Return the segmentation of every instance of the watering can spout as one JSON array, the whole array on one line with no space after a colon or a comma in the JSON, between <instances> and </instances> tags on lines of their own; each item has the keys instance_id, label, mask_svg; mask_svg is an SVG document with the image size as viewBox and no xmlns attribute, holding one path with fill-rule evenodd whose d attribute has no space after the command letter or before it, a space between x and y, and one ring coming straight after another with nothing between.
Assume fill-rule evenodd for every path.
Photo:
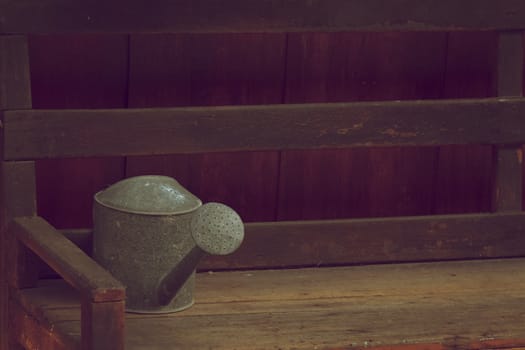
<instances>
[{"instance_id":1,"label":"watering can spout","mask_svg":"<svg viewBox=\"0 0 525 350\"><path fill-rule=\"evenodd\" d=\"M207 203L195 211L191 220L191 234L195 244L190 250L159 282L157 290L158 301L160 305L168 305L177 294L196 268L199 262L206 254L219 255L226 255L232 253L239 247L243 240L244 236L244 226L240 217L234 210L225 205L218 203Z\"/></svg>"}]
</instances>

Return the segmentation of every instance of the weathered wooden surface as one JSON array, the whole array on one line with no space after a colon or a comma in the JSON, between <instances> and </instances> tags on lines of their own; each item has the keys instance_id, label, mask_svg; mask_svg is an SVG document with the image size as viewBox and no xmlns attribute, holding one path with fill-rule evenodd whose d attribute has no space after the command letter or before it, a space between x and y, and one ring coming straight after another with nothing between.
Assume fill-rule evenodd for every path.
<instances>
[{"instance_id":1,"label":"weathered wooden surface","mask_svg":"<svg viewBox=\"0 0 525 350\"><path fill-rule=\"evenodd\" d=\"M36 210L34 187L33 162L17 163L4 162L4 157L0 157L0 292L0 343L0 350L7 350L8 346L14 346L14 344L8 345L7 322L8 279L16 284L29 285L33 282L32 265L22 249L17 245L15 240L7 235L7 227L12 217L19 215L33 215ZM2 110L13 108L31 108L31 96L27 38L23 36L0 36L0 116L3 124ZM1 135L0 149L3 154L4 129L0 129ZM28 274L18 274L24 271Z\"/></svg>"},{"instance_id":2,"label":"weathered wooden surface","mask_svg":"<svg viewBox=\"0 0 525 350\"><path fill-rule=\"evenodd\" d=\"M496 147L493 154L494 160L494 175L492 208L496 211L519 211L522 207L522 201L523 191L522 187L523 175L523 151L522 146L518 146L501 147L503 146Z\"/></svg>"},{"instance_id":3,"label":"weathered wooden surface","mask_svg":"<svg viewBox=\"0 0 525 350\"><path fill-rule=\"evenodd\" d=\"M432 197L433 205L432 214L446 214L472 212L487 212L491 210L492 152L492 147L485 145L452 145L439 147L436 162L436 169L433 174L435 181L434 186L427 192L427 196ZM498 34L494 32L454 32L447 34L446 57L444 72L444 84L441 89L441 98L481 98L495 96L497 56Z\"/></svg>"},{"instance_id":4,"label":"weathered wooden surface","mask_svg":"<svg viewBox=\"0 0 525 350\"><path fill-rule=\"evenodd\" d=\"M0 220L1 230L0 245L1 263L0 278L1 285L0 298L0 334L8 334L7 311L9 295L8 287L31 287L36 285L39 270L38 265L39 261L34 254L18 242L10 230L11 221L14 216L25 215L31 216L36 214L36 194L34 172L34 162L2 162L0 164L1 179ZM10 349L16 345L10 343L14 341L10 336L0 337L0 349L5 350ZM9 339L10 344L6 345Z\"/></svg>"},{"instance_id":5,"label":"weathered wooden surface","mask_svg":"<svg viewBox=\"0 0 525 350\"><path fill-rule=\"evenodd\" d=\"M504 32L499 34L498 67L497 92L498 96L523 96L523 85L524 47L523 43L524 39L524 31L516 31L512 32Z\"/></svg>"},{"instance_id":6,"label":"weathered wooden surface","mask_svg":"<svg viewBox=\"0 0 525 350\"><path fill-rule=\"evenodd\" d=\"M441 97L448 34L440 32L410 33L347 33L289 33L285 93L285 103L312 103L375 100L397 100L436 99ZM390 147L386 148L372 148L324 150L295 150L282 152L279 177L278 220L329 219L355 217L403 215L423 215L432 213L433 172L436 166L436 147Z\"/></svg>"},{"instance_id":7,"label":"weathered wooden surface","mask_svg":"<svg viewBox=\"0 0 525 350\"><path fill-rule=\"evenodd\" d=\"M287 34L179 34L157 35L131 35L130 44L129 108L192 106L244 105L276 104L282 102L282 86L285 70ZM205 202L214 201L226 203L237 211L245 221L275 221L278 174L279 170L279 151L262 152L230 152L128 157L126 163L126 176L150 174L160 174L174 177L189 190Z\"/></svg>"},{"instance_id":8,"label":"weathered wooden surface","mask_svg":"<svg viewBox=\"0 0 525 350\"><path fill-rule=\"evenodd\" d=\"M522 117L525 112L525 99L484 99L480 100L432 101L410 101L291 105L177 108L145 110L53 110L11 111L5 113L4 120L5 146L4 155L6 159L88 156L212 152L225 151L348 147L353 146L377 146L412 145L518 143L525 141L525 133Z\"/></svg>"},{"instance_id":9,"label":"weathered wooden surface","mask_svg":"<svg viewBox=\"0 0 525 350\"><path fill-rule=\"evenodd\" d=\"M24 36L0 36L0 110L16 108L26 108L31 106L31 95L29 75L29 68L27 40Z\"/></svg>"},{"instance_id":10,"label":"weathered wooden surface","mask_svg":"<svg viewBox=\"0 0 525 350\"><path fill-rule=\"evenodd\" d=\"M197 275L196 304L185 312L167 315L127 315L126 325L127 329L126 340L127 349L276 349L329 349L368 348L387 349L391 346L409 349L493 349L525 346L523 295L525 280L521 276L525 267L525 260L520 259L460 262L364 266L358 267L227 272ZM20 302L29 313L50 321L55 333L66 339L78 340L80 309L74 293L60 285L51 284L35 290L21 291Z\"/></svg>"},{"instance_id":11,"label":"weathered wooden surface","mask_svg":"<svg viewBox=\"0 0 525 350\"><path fill-rule=\"evenodd\" d=\"M207 256L199 266L199 270L236 269L301 266L318 266L386 262L419 261L479 258L512 257L525 255L525 216L520 213L506 213L504 214L477 214L365 219L288 222L247 223L245 227L246 233L245 240L238 251L228 256ZM91 247L91 231L63 231L67 237L88 252Z\"/></svg>"},{"instance_id":12,"label":"weathered wooden surface","mask_svg":"<svg viewBox=\"0 0 525 350\"><path fill-rule=\"evenodd\" d=\"M192 104L275 103L280 101L282 89L287 102L331 102L360 99L471 98L494 96L497 38L495 32L405 33L308 33L288 35L283 65L287 66L284 87L271 82L283 69L269 52L283 50L279 39L259 40L257 36L196 34L186 35L141 35L131 37L129 107L179 106ZM175 176L204 200L219 200L232 205L251 221L262 221L279 211L279 219L286 220L442 213L480 212L490 210L491 147L469 145L441 147L437 156L431 149L375 149L324 150L309 159L308 152L288 151L286 157L257 156L255 160L239 152L155 157L151 159L127 160L129 174L161 173ZM83 36L37 36L30 39L34 103L37 108L117 108L125 95L125 48L119 35ZM118 180L122 163L109 157L95 159L38 161L39 212L59 228L90 227L90 206L92 192ZM270 201L273 183L279 178L279 209ZM281 165L277 172L271 162L276 158ZM194 59L200 52L209 52L204 58ZM306 187L299 189L295 182L303 182ZM228 80L227 76L237 76L236 82ZM322 185L324 192L312 191ZM232 186L241 182L242 190ZM253 70L245 68L243 64L252 65ZM269 37L277 34L262 34Z\"/></svg>"},{"instance_id":13,"label":"weathered wooden surface","mask_svg":"<svg viewBox=\"0 0 525 350\"><path fill-rule=\"evenodd\" d=\"M9 326L13 335L18 343L23 345L25 349L33 349L37 348L43 350L63 350L80 349L80 339L74 339L62 336L60 332L48 331L54 328L53 321L38 317L44 317L42 313L32 316L28 316L26 310L20 305L18 301L11 299L9 302ZM13 350L11 347L9 350Z\"/></svg>"},{"instance_id":14,"label":"weathered wooden surface","mask_svg":"<svg viewBox=\"0 0 525 350\"><path fill-rule=\"evenodd\" d=\"M367 31L410 30L510 29L520 29L525 27L525 6L518 0L370 0L315 0L311 1L245 0L233 0L217 2L213 0L184 0L174 1L164 0L156 1L155 6L144 0L125 1L121 0L104 3L91 0L80 3L63 0L56 0L43 2L33 1L1 0L0 5L0 33L97 32L230 32L295 31L301 30L320 31L360 30Z\"/></svg>"},{"instance_id":15,"label":"weathered wooden surface","mask_svg":"<svg viewBox=\"0 0 525 350\"><path fill-rule=\"evenodd\" d=\"M65 35L55 36L39 35L29 37L29 50L31 66L31 78L33 105L34 109L90 108L127 108L127 99L128 35ZM125 161L123 157L106 157L85 159L53 159L36 161L38 200L38 213L57 228L92 227L92 195L124 177Z\"/></svg>"},{"instance_id":16,"label":"weathered wooden surface","mask_svg":"<svg viewBox=\"0 0 525 350\"><path fill-rule=\"evenodd\" d=\"M105 302L93 303L88 298L82 301L81 310L81 350L124 350L124 310L125 308L124 301Z\"/></svg>"},{"instance_id":17,"label":"weathered wooden surface","mask_svg":"<svg viewBox=\"0 0 525 350\"><path fill-rule=\"evenodd\" d=\"M525 216L520 214L498 215L472 215L370 219L265 223L247 225L245 242L233 255L224 257L209 256L200 264L200 269L217 269L332 265L386 262L462 259L486 257L521 256L525 253L523 233L525 232Z\"/></svg>"},{"instance_id":18,"label":"weathered wooden surface","mask_svg":"<svg viewBox=\"0 0 525 350\"><path fill-rule=\"evenodd\" d=\"M522 210L523 183L523 152L522 145L518 144L511 145L497 146L494 151L493 158L494 166L492 208L495 211L503 211ZM498 96L523 96L523 72L524 58L523 31L516 32L504 32L499 35L498 86Z\"/></svg>"},{"instance_id":19,"label":"weathered wooden surface","mask_svg":"<svg viewBox=\"0 0 525 350\"><path fill-rule=\"evenodd\" d=\"M86 255L76 246L64 237L43 219L39 217L20 217L15 219L10 231L36 254L41 258L69 283L77 289L82 295L91 300L97 302L101 302L120 301L124 299L124 287L107 272Z\"/></svg>"},{"instance_id":20,"label":"weathered wooden surface","mask_svg":"<svg viewBox=\"0 0 525 350\"><path fill-rule=\"evenodd\" d=\"M8 277L9 285L21 288L31 287L36 285L40 261L34 254L21 244L18 241L15 236L11 234L10 227L12 218L19 216L32 216L37 214L36 201L35 166L34 162L28 161L22 162L3 162L3 168L5 205L7 230L6 233L6 245L5 258L7 261L5 275Z\"/></svg>"}]
</instances>

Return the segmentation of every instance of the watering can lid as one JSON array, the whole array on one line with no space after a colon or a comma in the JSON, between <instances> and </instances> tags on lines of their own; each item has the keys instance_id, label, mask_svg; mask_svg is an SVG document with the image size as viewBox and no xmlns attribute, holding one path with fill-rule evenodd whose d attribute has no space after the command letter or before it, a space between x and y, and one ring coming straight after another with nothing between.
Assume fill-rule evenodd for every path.
<instances>
[{"instance_id":1,"label":"watering can lid","mask_svg":"<svg viewBox=\"0 0 525 350\"><path fill-rule=\"evenodd\" d=\"M165 176L148 175L128 178L118 182L103 191L99 192L95 195L95 200L102 205L121 211L140 214L151 215L168 215L181 214L193 211L202 205L201 201L177 182L175 179Z\"/></svg>"}]
</instances>

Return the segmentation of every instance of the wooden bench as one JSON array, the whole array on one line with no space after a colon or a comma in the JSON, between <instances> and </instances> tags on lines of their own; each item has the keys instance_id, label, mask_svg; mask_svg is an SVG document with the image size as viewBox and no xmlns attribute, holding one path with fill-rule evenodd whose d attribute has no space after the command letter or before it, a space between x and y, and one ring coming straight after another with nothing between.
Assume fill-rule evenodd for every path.
<instances>
[{"instance_id":1,"label":"wooden bench","mask_svg":"<svg viewBox=\"0 0 525 350\"><path fill-rule=\"evenodd\" d=\"M191 0L128 1L0 0L0 18L1 204L1 235L0 350L11 349L338 349L361 348L392 349L496 349L525 347L525 258L525 216L522 211L522 145L525 141L525 101L522 97L523 73L523 31L525 27L525 2L517 0ZM481 214L317 221L252 223L246 225L246 241L239 251L229 258L209 257L197 277L196 306L184 312L168 316L124 314L125 288L78 247L89 247L90 231L59 232L36 213L35 160L47 158L348 147L444 145L448 144L494 144L493 212ZM252 106L92 110L32 110L27 35L45 33L117 33L352 31L392 31L417 31L493 30L499 32L498 97L485 99ZM56 271L64 280L40 280L40 259ZM382 265L355 266L372 263L390 263Z\"/></svg>"}]
</instances>

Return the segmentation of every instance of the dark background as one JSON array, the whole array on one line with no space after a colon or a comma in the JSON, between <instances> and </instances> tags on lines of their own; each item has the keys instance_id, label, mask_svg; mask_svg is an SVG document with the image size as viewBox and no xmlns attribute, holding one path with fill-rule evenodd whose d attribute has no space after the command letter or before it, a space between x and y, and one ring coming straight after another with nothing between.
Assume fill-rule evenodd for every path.
<instances>
[{"instance_id":1,"label":"dark background","mask_svg":"<svg viewBox=\"0 0 525 350\"><path fill-rule=\"evenodd\" d=\"M497 34L490 32L420 33L215 34L36 36L30 38L31 70L34 108L108 108L224 105L381 100L486 97L495 95L495 69L497 57ZM143 157L46 160L37 162L38 207L41 215L60 228L89 227L91 223L91 202L93 193L126 176L153 173L173 176L204 201L221 201L235 208L246 221L260 221L434 214L490 211L492 165L491 148L486 146L441 146L443 147L365 148L341 150L224 153Z\"/></svg>"}]
</instances>

